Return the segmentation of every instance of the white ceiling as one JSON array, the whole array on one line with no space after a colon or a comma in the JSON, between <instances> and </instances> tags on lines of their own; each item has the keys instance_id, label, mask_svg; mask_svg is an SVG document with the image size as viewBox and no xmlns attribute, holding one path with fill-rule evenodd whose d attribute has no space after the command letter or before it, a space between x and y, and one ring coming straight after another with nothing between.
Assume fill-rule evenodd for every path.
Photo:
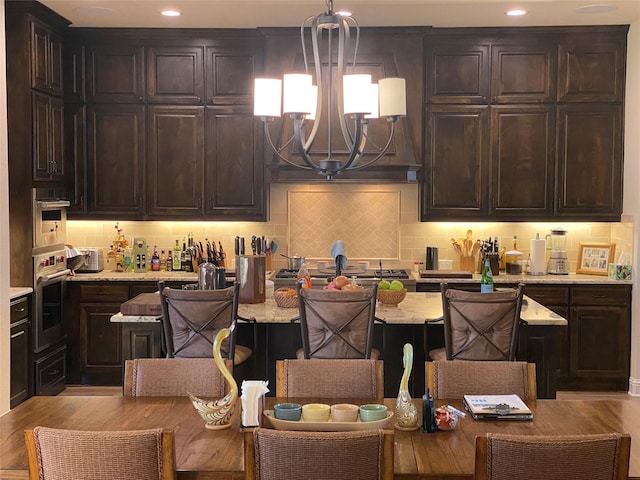
<instances>
[{"instance_id":1,"label":"white ceiling","mask_svg":"<svg viewBox=\"0 0 640 480\"><path fill-rule=\"evenodd\" d=\"M361 26L434 26L439 27L466 26L522 26L631 24L640 18L640 0L621 0L611 1L589 0L576 1L566 0L496 0L492 1L476 0L334 0L334 10L350 10ZM245 28L277 26L299 26L306 17L326 11L325 0L39 0L44 4L72 22L73 27L150 27L201 28ZM576 9L584 6L598 6L615 7L614 11L595 13L576 13ZM529 13L522 17L507 17L504 12L515 7L526 9ZM160 11L169 7L182 11L181 17L169 18L160 15Z\"/></svg>"}]
</instances>

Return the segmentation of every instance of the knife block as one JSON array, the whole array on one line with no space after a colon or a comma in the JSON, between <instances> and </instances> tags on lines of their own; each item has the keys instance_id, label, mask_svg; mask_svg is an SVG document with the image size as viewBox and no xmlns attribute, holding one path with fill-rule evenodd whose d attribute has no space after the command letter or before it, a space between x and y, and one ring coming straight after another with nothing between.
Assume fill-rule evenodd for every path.
<instances>
[{"instance_id":1,"label":"knife block","mask_svg":"<svg viewBox=\"0 0 640 480\"><path fill-rule=\"evenodd\" d=\"M239 285L239 303L248 304L261 303L265 302L265 274L266 270L265 265L265 256L261 255L253 255L249 256L243 255L236 256L236 281Z\"/></svg>"}]
</instances>

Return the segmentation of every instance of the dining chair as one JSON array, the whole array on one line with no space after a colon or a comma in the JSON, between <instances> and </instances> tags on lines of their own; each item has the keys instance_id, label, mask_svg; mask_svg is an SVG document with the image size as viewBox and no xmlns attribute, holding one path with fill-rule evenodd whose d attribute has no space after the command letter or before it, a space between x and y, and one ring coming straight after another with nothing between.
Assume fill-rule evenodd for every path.
<instances>
[{"instance_id":1,"label":"dining chair","mask_svg":"<svg viewBox=\"0 0 640 480\"><path fill-rule=\"evenodd\" d=\"M475 471L474 480L511 480L521 478L529 480L619 480L628 479L631 435L618 433L557 436L514 435L490 433L485 436L476 436Z\"/></svg>"},{"instance_id":2,"label":"dining chair","mask_svg":"<svg viewBox=\"0 0 640 480\"><path fill-rule=\"evenodd\" d=\"M370 288L342 291L302 288L297 284L299 315L303 348L297 352L297 358L346 358L375 359L379 358L379 351L372 348L377 289L377 283Z\"/></svg>"},{"instance_id":3,"label":"dining chair","mask_svg":"<svg viewBox=\"0 0 640 480\"><path fill-rule=\"evenodd\" d=\"M162 320L165 348L168 357L196 358L212 358L213 339L221 328L230 328L231 332L230 336L222 342L221 351L223 355L232 360L234 365L239 365L248 359L253 351L248 347L236 344L236 328L232 328L237 323L238 315L238 296L239 284L235 283L233 287L215 290L185 290L166 287L161 280L158 284L158 289L161 294Z\"/></svg>"},{"instance_id":4,"label":"dining chair","mask_svg":"<svg viewBox=\"0 0 640 480\"><path fill-rule=\"evenodd\" d=\"M493 361L443 361L425 362L426 384L434 398L447 398L462 399L464 395L488 395L517 394L522 400L533 400L537 398L536 372L536 365L532 363L513 361L515 362Z\"/></svg>"},{"instance_id":5,"label":"dining chair","mask_svg":"<svg viewBox=\"0 0 640 480\"><path fill-rule=\"evenodd\" d=\"M276 361L276 397L285 398L339 398L384 399L384 364L383 360L362 359L287 359Z\"/></svg>"},{"instance_id":6,"label":"dining chair","mask_svg":"<svg viewBox=\"0 0 640 480\"><path fill-rule=\"evenodd\" d=\"M339 479L362 480L391 480L394 476L394 434L392 430L371 430L336 432L291 431L258 428L244 433L245 480L273 480L277 479L298 480L332 480Z\"/></svg>"},{"instance_id":7,"label":"dining chair","mask_svg":"<svg viewBox=\"0 0 640 480\"><path fill-rule=\"evenodd\" d=\"M504 360L511 361L515 360L519 329L524 284L514 289L506 289L489 293L470 292L451 288L445 283L441 283L443 310L445 348L429 350L429 357L433 360Z\"/></svg>"},{"instance_id":8,"label":"dining chair","mask_svg":"<svg viewBox=\"0 0 640 480\"><path fill-rule=\"evenodd\" d=\"M27 448L30 480L58 480L81 479L104 480L176 480L176 467L174 437L173 431L160 429L121 431L83 431L49 428L38 426L32 429L25 430L25 440Z\"/></svg>"},{"instance_id":9,"label":"dining chair","mask_svg":"<svg viewBox=\"0 0 640 480\"><path fill-rule=\"evenodd\" d=\"M123 391L124 396L130 397L147 396L185 396L189 393L205 397L222 398L226 393L226 381L220 370L215 363L215 358L142 358L125 361L125 373ZM233 366L231 360L225 358L225 363L228 369L233 373Z\"/></svg>"}]
</instances>

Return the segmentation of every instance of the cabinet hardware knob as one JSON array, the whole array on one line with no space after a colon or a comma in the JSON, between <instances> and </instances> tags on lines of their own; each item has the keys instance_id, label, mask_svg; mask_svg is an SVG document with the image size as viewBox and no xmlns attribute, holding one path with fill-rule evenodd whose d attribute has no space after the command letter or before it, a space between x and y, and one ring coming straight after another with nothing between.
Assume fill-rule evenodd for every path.
<instances>
[{"instance_id":1,"label":"cabinet hardware knob","mask_svg":"<svg viewBox=\"0 0 640 480\"><path fill-rule=\"evenodd\" d=\"M13 309L13 311L17 313L21 313L27 310L25 309L27 308L21 307L23 308Z\"/></svg>"},{"instance_id":2,"label":"cabinet hardware knob","mask_svg":"<svg viewBox=\"0 0 640 480\"><path fill-rule=\"evenodd\" d=\"M24 330L21 331L11 335L10 338L10 339L14 339L25 334L27 332Z\"/></svg>"},{"instance_id":3,"label":"cabinet hardware knob","mask_svg":"<svg viewBox=\"0 0 640 480\"><path fill-rule=\"evenodd\" d=\"M56 375L60 373L60 370L58 369L54 370L51 371L47 373L51 376L52 376Z\"/></svg>"},{"instance_id":4,"label":"cabinet hardware knob","mask_svg":"<svg viewBox=\"0 0 640 480\"><path fill-rule=\"evenodd\" d=\"M143 97L141 96L139 96L138 100L141 104L143 100Z\"/></svg>"}]
</instances>

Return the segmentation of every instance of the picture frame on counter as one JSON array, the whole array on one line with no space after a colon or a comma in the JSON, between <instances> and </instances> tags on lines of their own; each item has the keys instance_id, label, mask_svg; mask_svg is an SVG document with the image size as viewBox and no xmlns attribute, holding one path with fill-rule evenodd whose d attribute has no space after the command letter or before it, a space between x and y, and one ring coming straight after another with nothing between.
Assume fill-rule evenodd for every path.
<instances>
[{"instance_id":1,"label":"picture frame on counter","mask_svg":"<svg viewBox=\"0 0 640 480\"><path fill-rule=\"evenodd\" d=\"M616 243L604 243L580 242L579 246L577 268L576 273L580 274L601 275L607 276L608 272L608 265L614 261Z\"/></svg>"}]
</instances>

